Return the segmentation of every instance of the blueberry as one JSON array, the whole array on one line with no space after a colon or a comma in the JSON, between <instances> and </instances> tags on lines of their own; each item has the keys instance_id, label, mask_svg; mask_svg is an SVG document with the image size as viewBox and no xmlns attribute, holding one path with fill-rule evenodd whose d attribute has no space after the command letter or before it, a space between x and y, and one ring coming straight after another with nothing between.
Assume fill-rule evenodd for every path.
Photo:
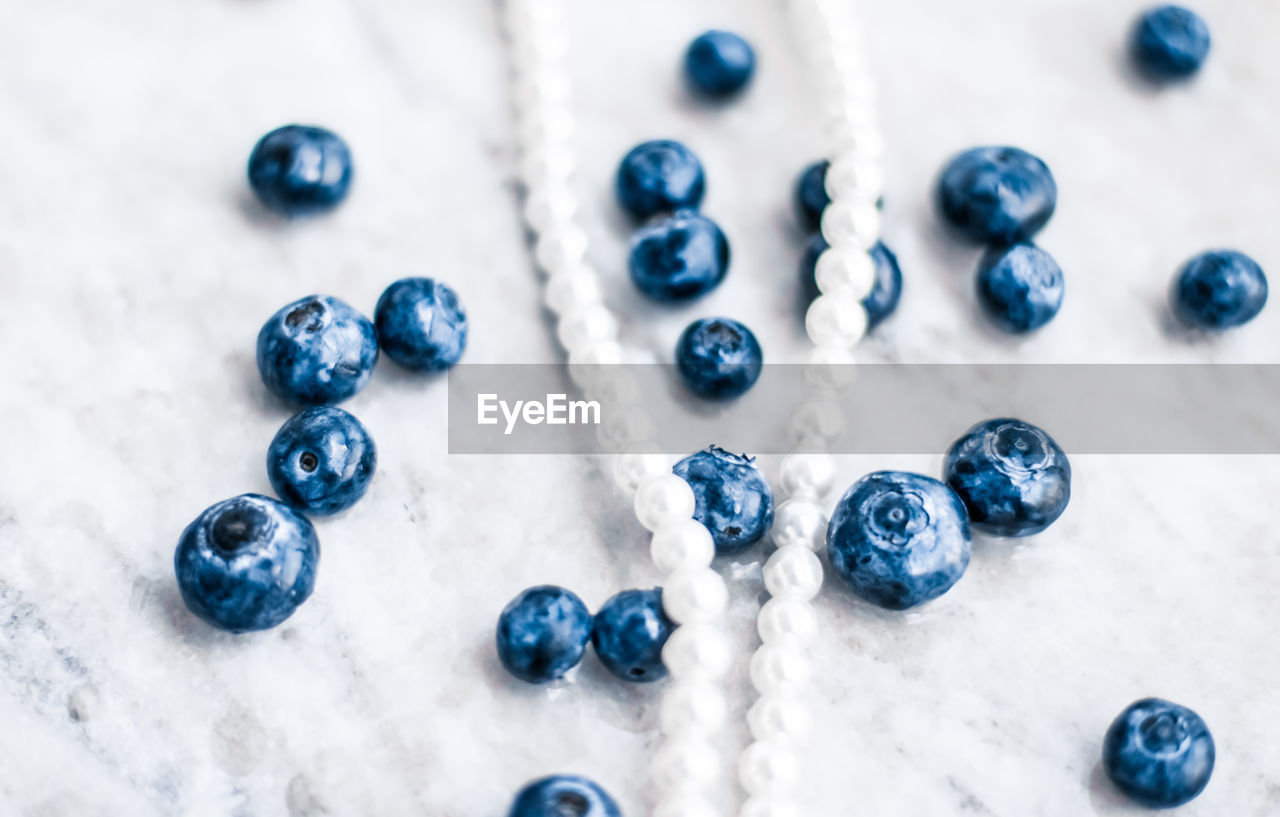
<instances>
[{"instance_id":1,"label":"blueberry","mask_svg":"<svg viewBox=\"0 0 1280 817\"><path fill-rule=\"evenodd\" d=\"M832 514L827 535L828 556L833 568L861 598L887 609L902 610L921 605L945 593L960 579L969 564L971 549L969 523L964 506L949 487L930 477L906 472L882 471L864 476L845 493Z\"/></svg>"},{"instance_id":2,"label":"blueberry","mask_svg":"<svg viewBox=\"0 0 1280 817\"><path fill-rule=\"evenodd\" d=\"M380 297L375 308L375 320L379 346L394 362L414 371L427 372L446 369L458 362L466 346L468 331L467 317L455 293L447 286L432 279L419 277L399 280L389 286Z\"/></svg>"},{"instance_id":3,"label":"blueberry","mask_svg":"<svg viewBox=\"0 0 1280 817\"><path fill-rule=\"evenodd\" d=\"M1034 155L1014 147L977 147L959 154L945 168L938 185L938 199L942 215L950 224L978 243L1001 244L1028 240L1044 227L1054 212L1057 196L1057 186L1047 165Z\"/></svg>"},{"instance_id":4,"label":"blueberry","mask_svg":"<svg viewBox=\"0 0 1280 817\"><path fill-rule=\"evenodd\" d=\"M739 35L731 32L713 30L704 33L693 40L686 52L684 66L687 80L696 91L713 98L727 98L740 92L751 80L755 65L755 55L749 43Z\"/></svg>"},{"instance_id":5,"label":"blueberry","mask_svg":"<svg viewBox=\"0 0 1280 817\"><path fill-rule=\"evenodd\" d=\"M704 318L692 322L680 336L676 349L676 366L685 383L695 393L706 398L725 399L737 397L749 390L761 374L763 361L761 348L752 332L740 322L725 318Z\"/></svg>"},{"instance_id":6,"label":"blueberry","mask_svg":"<svg viewBox=\"0 0 1280 817\"><path fill-rule=\"evenodd\" d=\"M729 261L729 245L722 231L711 219L692 211L683 211L654 221L638 230L632 238L628 261L631 279L642 292L655 300L666 302L688 300L701 296L715 288L726 277Z\"/></svg>"},{"instance_id":7,"label":"blueberry","mask_svg":"<svg viewBox=\"0 0 1280 817\"><path fill-rule=\"evenodd\" d=\"M698 209L705 191L705 178L702 166L696 155L686 145L670 140L655 140L638 144L624 157L618 169L616 179L616 194L620 205L638 219L646 219L654 215L684 209Z\"/></svg>"},{"instance_id":8,"label":"blueberry","mask_svg":"<svg viewBox=\"0 0 1280 817\"><path fill-rule=\"evenodd\" d=\"M877 242L870 251L875 267L875 277L872 289L861 301L868 315L868 330L874 328L895 311L900 300L903 282L901 270L895 254L881 242ZM800 268L802 285L809 300L816 298L820 294L816 279L816 266L818 257L829 247L820 234L812 237L803 253Z\"/></svg>"},{"instance_id":9,"label":"blueberry","mask_svg":"<svg viewBox=\"0 0 1280 817\"><path fill-rule=\"evenodd\" d=\"M496 640L499 658L508 671L519 679L531 683L544 683L560 678L581 662L592 630L592 617L584 603L572 592L556 586L537 586L524 591L506 606L499 617Z\"/></svg>"},{"instance_id":10,"label":"blueberry","mask_svg":"<svg viewBox=\"0 0 1280 817\"><path fill-rule=\"evenodd\" d=\"M622 817L621 811L613 798L598 785L583 777L567 775L557 775L536 780L526 785L517 795L507 817Z\"/></svg>"},{"instance_id":11,"label":"blueberry","mask_svg":"<svg viewBox=\"0 0 1280 817\"><path fill-rule=\"evenodd\" d=\"M1118 789L1138 803L1151 808L1169 808L1185 804L1199 795L1209 782L1215 762L1215 745L1207 726L1195 711L1156 697L1135 701L1118 716L1107 731L1102 752L1102 764L1107 774Z\"/></svg>"},{"instance_id":12,"label":"blueberry","mask_svg":"<svg viewBox=\"0 0 1280 817\"><path fill-rule=\"evenodd\" d=\"M296 511L269 497L247 494L214 504L198 516L182 533L173 558L180 594L191 612L214 627L236 633L269 629L286 620L312 594L320 553L319 541L311 523Z\"/></svg>"},{"instance_id":13,"label":"blueberry","mask_svg":"<svg viewBox=\"0 0 1280 817\"><path fill-rule=\"evenodd\" d=\"M793 199L797 217L803 227L807 230L813 231L819 228L822 214L830 199L825 188L825 177L830 163L824 159L807 166L801 173L795 185Z\"/></svg>"},{"instance_id":14,"label":"blueberry","mask_svg":"<svg viewBox=\"0 0 1280 817\"><path fill-rule=\"evenodd\" d=\"M304 410L285 422L270 444L267 456L268 477L277 494L288 504L313 515L329 515L345 510L355 504L364 494L376 468L377 455L374 441L359 420L344 410L334 407L313 407Z\"/></svg>"},{"instance_id":15,"label":"blueberry","mask_svg":"<svg viewBox=\"0 0 1280 817\"><path fill-rule=\"evenodd\" d=\"M1053 523L1064 511L1070 498L1071 468L1065 453L1051 437L1040 428L1020 420L1004 418L989 420L975 425L951 446L944 460L943 479L965 504L973 528L996 536L1021 537L1039 533Z\"/></svg>"},{"instance_id":16,"label":"blueberry","mask_svg":"<svg viewBox=\"0 0 1280 817\"><path fill-rule=\"evenodd\" d=\"M1218 330L1238 326L1252 320L1264 308L1268 295L1268 285L1261 267L1249 257L1236 251L1219 250L1204 253L1193 258L1182 268L1175 280L1172 299L1175 312L1184 322L1203 329Z\"/></svg>"},{"instance_id":17,"label":"blueberry","mask_svg":"<svg viewBox=\"0 0 1280 817\"><path fill-rule=\"evenodd\" d=\"M374 325L369 319L339 299L327 296L312 295L289 304L275 313L262 328L257 338L257 363L263 382L276 395L289 402L306 405L331 404L347 399L362 389L370 377L378 356Z\"/></svg>"},{"instance_id":18,"label":"blueberry","mask_svg":"<svg viewBox=\"0 0 1280 817\"><path fill-rule=\"evenodd\" d=\"M1140 70L1153 80L1164 81L1184 79L1197 73L1207 57L1211 43L1210 32L1204 20L1188 9L1172 5L1164 5L1149 10L1140 17L1134 28L1131 41L1131 52Z\"/></svg>"},{"instance_id":19,"label":"blueberry","mask_svg":"<svg viewBox=\"0 0 1280 817\"><path fill-rule=\"evenodd\" d=\"M694 517L710 531L718 554L732 553L748 547L763 538L772 526L774 514L774 498L768 482L750 457L736 455L714 446L681 459L672 470L690 485L695 497Z\"/></svg>"},{"instance_id":20,"label":"blueberry","mask_svg":"<svg viewBox=\"0 0 1280 817\"><path fill-rule=\"evenodd\" d=\"M314 126L288 125L272 131L261 138L254 147L248 163L248 178L252 189L264 206L283 215L310 215L334 209L346 196L350 186L353 170L350 152L345 142L331 131Z\"/></svg>"},{"instance_id":21,"label":"blueberry","mask_svg":"<svg viewBox=\"0 0 1280 817\"><path fill-rule=\"evenodd\" d=\"M637 682L650 682L666 677L667 671L661 656L662 648L677 625L669 619L663 609L661 587L648 590L631 590L622 592L609 599L596 614L591 635L591 641L602 664L614 675L623 680Z\"/></svg>"},{"instance_id":22,"label":"blueberry","mask_svg":"<svg viewBox=\"0 0 1280 817\"><path fill-rule=\"evenodd\" d=\"M1011 333L1026 333L1041 327L1052 319L1059 311L1064 295L1064 279L1062 271L1052 256L1035 245L1024 243L990 249L979 262L976 283L978 301L989 318L1000 328Z\"/></svg>"}]
</instances>

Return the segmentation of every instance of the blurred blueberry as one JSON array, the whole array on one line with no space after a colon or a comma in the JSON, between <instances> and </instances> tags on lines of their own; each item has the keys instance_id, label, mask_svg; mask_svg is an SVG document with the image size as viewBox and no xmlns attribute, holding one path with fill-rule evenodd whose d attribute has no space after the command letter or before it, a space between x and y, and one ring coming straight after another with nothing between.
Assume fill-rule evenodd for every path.
<instances>
[{"instance_id":1,"label":"blurred blueberry","mask_svg":"<svg viewBox=\"0 0 1280 817\"><path fill-rule=\"evenodd\" d=\"M248 176L251 188L264 206L281 214L295 216L316 214L333 209L347 196L353 172L351 156L347 145L339 136L323 128L299 125L288 125L272 131L261 138L254 147L248 163Z\"/></svg>"},{"instance_id":2,"label":"blurred blueberry","mask_svg":"<svg viewBox=\"0 0 1280 817\"><path fill-rule=\"evenodd\" d=\"M802 171L796 182L793 197L796 214L803 228L810 231L819 230L822 213L829 201L829 196L825 188L825 178L830 161L822 160L811 164Z\"/></svg>"},{"instance_id":3,"label":"blurred blueberry","mask_svg":"<svg viewBox=\"0 0 1280 817\"><path fill-rule=\"evenodd\" d=\"M1148 698L1134 702L1118 716L1107 731L1103 746L1102 763L1107 774L1119 790L1140 804L1152 808L1170 808L1185 804L1200 794L1209 782L1214 766L1216 753L1213 739L1204 721L1192 710L1162 699Z\"/></svg>"},{"instance_id":4,"label":"blurred blueberry","mask_svg":"<svg viewBox=\"0 0 1280 817\"><path fill-rule=\"evenodd\" d=\"M1265 305L1268 297L1268 284L1262 269L1255 261L1241 253L1229 250L1219 250L1204 253L1193 258L1180 270L1173 287L1173 306L1175 314L1187 323L1203 329L1218 330L1238 326L1251 320L1258 315Z\"/></svg>"},{"instance_id":5,"label":"blurred blueberry","mask_svg":"<svg viewBox=\"0 0 1280 817\"><path fill-rule=\"evenodd\" d=\"M996 536L1021 537L1039 533L1053 523L1064 512L1070 497L1071 469L1065 453L1051 437L1040 428L1020 420L1004 418L988 420L975 425L951 446L944 460L943 478L965 505L973 528Z\"/></svg>"},{"instance_id":6,"label":"blurred blueberry","mask_svg":"<svg viewBox=\"0 0 1280 817\"><path fill-rule=\"evenodd\" d=\"M236 633L269 629L286 620L312 594L320 552L319 540L311 523L296 511L273 499L248 493L216 504L202 512L182 533L175 552L174 565L181 596L191 612L214 627Z\"/></svg>"},{"instance_id":7,"label":"blurred blueberry","mask_svg":"<svg viewBox=\"0 0 1280 817\"><path fill-rule=\"evenodd\" d=\"M877 242L870 251L875 267L875 278L871 292L861 301L868 314L868 332L894 312L900 300L903 282L902 274L895 254L881 242ZM816 266L818 258L829 246L820 234L813 236L805 247L800 266L801 281L808 299L812 300L820 294L816 279Z\"/></svg>"},{"instance_id":8,"label":"blurred blueberry","mask_svg":"<svg viewBox=\"0 0 1280 817\"><path fill-rule=\"evenodd\" d=\"M692 322L680 336L676 349L676 364L684 382L695 393L706 398L725 399L737 397L749 390L761 374L763 362L762 351L753 333L742 323L726 318L704 318Z\"/></svg>"},{"instance_id":9,"label":"blurred blueberry","mask_svg":"<svg viewBox=\"0 0 1280 817\"><path fill-rule=\"evenodd\" d=\"M751 80L755 65L755 55L749 43L739 35L731 32L714 30L705 32L692 41L685 55L685 73L688 81L696 91L713 98L727 98L740 92Z\"/></svg>"},{"instance_id":10,"label":"blurred blueberry","mask_svg":"<svg viewBox=\"0 0 1280 817\"><path fill-rule=\"evenodd\" d=\"M702 166L696 155L685 145L673 140L655 140L639 144L626 154L619 166L616 178L616 194L620 205L638 219L646 219L654 215L684 209L698 209L705 191L705 178Z\"/></svg>"},{"instance_id":11,"label":"blurred blueberry","mask_svg":"<svg viewBox=\"0 0 1280 817\"><path fill-rule=\"evenodd\" d=\"M363 496L376 468L377 455L374 441L359 420L344 410L334 407L313 407L304 410L286 421L270 444L267 456L268 477L277 494L287 503L309 514L318 515L335 514L352 506Z\"/></svg>"},{"instance_id":12,"label":"blurred blueberry","mask_svg":"<svg viewBox=\"0 0 1280 817\"><path fill-rule=\"evenodd\" d=\"M772 526L774 514L774 498L768 482L751 458L730 453L714 445L681 459L672 470L690 485L695 497L694 518L710 530L718 554L732 553L746 548L762 539Z\"/></svg>"},{"instance_id":13,"label":"blurred blueberry","mask_svg":"<svg viewBox=\"0 0 1280 817\"><path fill-rule=\"evenodd\" d=\"M1131 41L1131 51L1140 71L1152 80L1169 81L1188 78L1198 72L1207 57L1211 43L1210 31L1204 20L1191 10L1173 5L1164 5L1147 10L1138 20L1134 28Z\"/></svg>"},{"instance_id":14,"label":"blurred blueberry","mask_svg":"<svg viewBox=\"0 0 1280 817\"><path fill-rule=\"evenodd\" d=\"M729 261L729 245L722 231L711 219L692 211L684 211L659 218L640 228L632 238L627 267L633 282L645 294L657 301L679 301L693 299L714 289L726 277Z\"/></svg>"},{"instance_id":15,"label":"blurred blueberry","mask_svg":"<svg viewBox=\"0 0 1280 817\"><path fill-rule=\"evenodd\" d=\"M635 682L650 682L666 677L667 671L661 656L662 648L677 625L667 617L663 609L661 587L648 590L634 590L624 591L610 598L595 615L591 639L595 650L603 665L614 675L623 680Z\"/></svg>"},{"instance_id":16,"label":"blurred blueberry","mask_svg":"<svg viewBox=\"0 0 1280 817\"><path fill-rule=\"evenodd\" d=\"M827 537L828 556L832 566L860 598L887 609L902 610L921 605L945 593L960 579L969 564L971 548L969 525L965 507L947 485L926 476L907 472L881 471L864 476L842 496L831 517Z\"/></svg>"},{"instance_id":17,"label":"blurred blueberry","mask_svg":"<svg viewBox=\"0 0 1280 817\"><path fill-rule=\"evenodd\" d=\"M1037 157L1017 147L975 147L954 157L945 168L938 185L938 200L942 214L947 221L975 242L989 244L1006 244L1030 239L1048 222L1056 206L1057 186L1047 165Z\"/></svg>"},{"instance_id":18,"label":"blurred blueberry","mask_svg":"<svg viewBox=\"0 0 1280 817\"><path fill-rule=\"evenodd\" d=\"M332 404L346 399L363 389L379 356L374 327L370 320L341 300L329 296L311 295L289 304L275 313L262 328L257 339L257 363L263 383L275 394L288 402L306 405Z\"/></svg>"},{"instance_id":19,"label":"blurred blueberry","mask_svg":"<svg viewBox=\"0 0 1280 817\"><path fill-rule=\"evenodd\" d=\"M513 676L530 683L544 683L560 678L580 663L592 630L592 617L584 603L572 592L557 586L537 586L524 591L506 606L499 617L496 636L497 651L501 662Z\"/></svg>"},{"instance_id":20,"label":"blurred blueberry","mask_svg":"<svg viewBox=\"0 0 1280 817\"><path fill-rule=\"evenodd\" d=\"M581 776L557 775L533 781L519 791L506 817L622 817L622 813L615 801L600 786Z\"/></svg>"},{"instance_id":21,"label":"blurred blueberry","mask_svg":"<svg viewBox=\"0 0 1280 817\"><path fill-rule=\"evenodd\" d=\"M399 280L390 285L380 297L375 308L375 320L379 346L386 355L401 366L419 372L437 371L449 368L458 362L465 348L468 334L467 316L455 293L446 285L429 278L416 277Z\"/></svg>"},{"instance_id":22,"label":"blurred blueberry","mask_svg":"<svg viewBox=\"0 0 1280 817\"><path fill-rule=\"evenodd\" d=\"M978 301L987 315L999 328L1011 333L1026 333L1041 327L1052 319L1060 309L1065 290L1063 273L1053 257L1035 245L1024 243L990 249L980 261L976 280Z\"/></svg>"}]
</instances>

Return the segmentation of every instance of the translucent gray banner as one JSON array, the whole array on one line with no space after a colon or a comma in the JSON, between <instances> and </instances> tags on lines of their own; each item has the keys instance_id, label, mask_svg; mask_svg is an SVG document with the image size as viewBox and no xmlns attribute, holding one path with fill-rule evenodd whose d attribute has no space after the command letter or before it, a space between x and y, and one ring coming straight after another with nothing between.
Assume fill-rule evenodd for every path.
<instances>
[{"instance_id":1,"label":"translucent gray banner","mask_svg":"<svg viewBox=\"0 0 1280 817\"><path fill-rule=\"evenodd\" d=\"M615 453L641 443L670 454L684 454L712 443L752 455L785 453L818 440L832 453L887 454L940 454L971 425L995 417L1017 417L1044 428L1071 454L1280 454L1280 365L949 365L875 364L851 366L768 365L750 392L733 401L712 401L690 394L672 365L583 366L572 380L564 365L462 365L448 371L449 452L469 454L572 454ZM588 395L576 387L575 380L591 386Z\"/></svg>"}]
</instances>

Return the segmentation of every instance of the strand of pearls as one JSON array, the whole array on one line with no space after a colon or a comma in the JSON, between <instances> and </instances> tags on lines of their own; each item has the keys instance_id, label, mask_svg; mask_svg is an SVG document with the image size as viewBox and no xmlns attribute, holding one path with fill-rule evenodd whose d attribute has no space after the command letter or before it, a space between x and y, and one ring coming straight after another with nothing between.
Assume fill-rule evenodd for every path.
<instances>
[{"instance_id":1,"label":"strand of pearls","mask_svg":"<svg viewBox=\"0 0 1280 817\"><path fill-rule=\"evenodd\" d=\"M762 568L769 599L761 608L756 622L761 644L750 661L750 679L759 696L747 715L753 741L739 757L739 780L749 795L740 817L797 817L801 812L794 799L801 769L798 749L813 725L806 694L811 673L808 650L819 630L812 602L823 582L823 567L816 553L823 545L828 521L822 501L832 488L836 468L824 442L843 432L837 392L848 385L849 372L829 365L853 363L852 347L867 333L867 313L861 302L874 286L875 266L869 252L879 240L883 142L876 121L873 83L861 57L865 53L848 13L849 0L791 0L789 5L801 45L812 61L811 76L820 77L828 166L826 186L830 201L822 214L821 231L829 247L817 260L816 279L821 294L811 303L804 323L812 343L806 400L792 417L789 430L796 449L783 460L780 476L781 490L788 498L778 506L771 534L775 549Z\"/></svg>"},{"instance_id":2,"label":"strand of pearls","mask_svg":"<svg viewBox=\"0 0 1280 817\"><path fill-rule=\"evenodd\" d=\"M720 817L712 792L722 774L723 762L713 740L729 714L722 682L731 662L730 646L718 624L729 599L725 583L711 567L714 545L709 530L692 518L696 501L688 484L671 471L672 461L651 442L653 425L638 405L610 411L616 418L599 429L605 450L618 451L613 468L616 484L634 497L634 511L641 524L651 532L651 558L664 575L663 604L667 615L679 625L663 648L663 660L671 677L659 705L662 742L653 760L652 777L658 794L653 817ZM598 276L586 260L587 238L577 219L579 203L573 187L571 80L566 64L568 45L564 0L505 0L504 15L510 54L520 174L525 190L524 219L535 236L534 257L546 276L544 300L557 317L556 335L568 354L571 376L588 394L609 396L613 405L636 392L634 381L623 369L600 364L619 364L626 358L618 339L618 320L603 302Z\"/></svg>"}]
</instances>

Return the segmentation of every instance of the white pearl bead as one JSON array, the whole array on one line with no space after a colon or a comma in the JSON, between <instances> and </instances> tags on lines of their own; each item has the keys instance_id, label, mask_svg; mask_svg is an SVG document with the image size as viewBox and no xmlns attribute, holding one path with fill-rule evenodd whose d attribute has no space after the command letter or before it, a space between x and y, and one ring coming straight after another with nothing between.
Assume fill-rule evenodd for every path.
<instances>
[{"instance_id":1,"label":"white pearl bead","mask_svg":"<svg viewBox=\"0 0 1280 817\"><path fill-rule=\"evenodd\" d=\"M662 650L662 659L671 676L677 679L695 679L715 680L724 676L732 662L732 653L724 633L716 627L704 624L692 624L678 627L669 637ZM664 601L667 594L664 587Z\"/></svg>"},{"instance_id":2,"label":"white pearl bead","mask_svg":"<svg viewBox=\"0 0 1280 817\"><path fill-rule=\"evenodd\" d=\"M766 795L762 797L754 796L748 799L737 817L800 817L801 811L796 805L789 801L774 795Z\"/></svg>"},{"instance_id":3,"label":"white pearl bead","mask_svg":"<svg viewBox=\"0 0 1280 817\"><path fill-rule=\"evenodd\" d=\"M738 768L740 781L744 789L753 794L758 794L775 791L793 786L799 778L800 763L789 745L766 741L753 743L741 755Z\"/></svg>"},{"instance_id":4,"label":"white pearl bead","mask_svg":"<svg viewBox=\"0 0 1280 817\"><path fill-rule=\"evenodd\" d=\"M557 334L562 345L567 349L571 349L594 342L617 339L618 322L611 311L602 304L596 303L573 310L567 310L561 314L557 329Z\"/></svg>"},{"instance_id":5,"label":"white pearl bead","mask_svg":"<svg viewBox=\"0 0 1280 817\"><path fill-rule=\"evenodd\" d=\"M533 156L545 156L565 149L565 145L572 140L576 124L572 114L566 110L557 108L529 107L523 111L515 123L516 133L522 157L532 160ZM575 165L571 162L568 166L570 172Z\"/></svg>"},{"instance_id":6,"label":"white pearl bead","mask_svg":"<svg viewBox=\"0 0 1280 817\"><path fill-rule=\"evenodd\" d=\"M581 229L575 226L566 226L562 229L540 235L535 246L535 257L541 267L549 274L553 275L559 272L582 265L587 247L587 237Z\"/></svg>"},{"instance_id":7,"label":"white pearl bead","mask_svg":"<svg viewBox=\"0 0 1280 817\"><path fill-rule=\"evenodd\" d=\"M873 125L859 128L854 132L849 148L863 157L870 160L878 160L883 156L886 146L885 138L877 126Z\"/></svg>"},{"instance_id":8,"label":"white pearl bead","mask_svg":"<svg viewBox=\"0 0 1280 817\"><path fill-rule=\"evenodd\" d=\"M561 184L547 186L530 192L526 198L523 211L526 220L536 231L560 230L565 225L571 223L578 209L578 200L572 189L567 185Z\"/></svg>"},{"instance_id":9,"label":"white pearl bead","mask_svg":"<svg viewBox=\"0 0 1280 817\"><path fill-rule=\"evenodd\" d=\"M597 428L597 439L602 449L612 453L621 452L634 445L653 440L657 435L656 426L643 407L636 405L618 405L610 404L604 413L601 422Z\"/></svg>"},{"instance_id":10,"label":"white pearl bead","mask_svg":"<svg viewBox=\"0 0 1280 817\"><path fill-rule=\"evenodd\" d=\"M866 310L860 301L845 294L822 294L811 303L805 317L805 325L808 335L817 346L834 345L853 346L865 335L868 321Z\"/></svg>"},{"instance_id":11,"label":"white pearl bead","mask_svg":"<svg viewBox=\"0 0 1280 817\"><path fill-rule=\"evenodd\" d=\"M763 569L763 575L766 588L772 596L780 598L794 598L806 601L816 596L821 587L823 579L823 571L821 563L813 551L803 546L789 546L779 548L767 561Z\"/></svg>"},{"instance_id":12,"label":"white pearl bead","mask_svg":"<svg viewBox=\"0 0 1280 817\"><path fill-rule=\"evenodd\" d=\"M720 773L720 757L714 746L698 735L684 735L677 739L665 741L652 760L652 780L659 790L673 792L687 787L702 788L714 782Z\"/></svg>"},{"instance_id":13,"label":"white pearl bead","mask_svg":"<svg viewBox=\"0 0 1280 817\"><path fill-rule=\"evenodd\" d=\"M810 603L796 598L779 597L770 599L760 610L757 620L757 628L763 643L789 642L799 646L807 646L813 642L818 633L818 624L816 615Z\"/></svg>"},{"instance_id":14,"label":"white pearl bead","mask_svg":"<svg viewBox=\"0 0 1280 817\"><path fill-rule=\"evenodd\" d=\"M614 341L601 341L589 344L584 344L568 350L569 356L570 375L579 386L590 384L592 376L597 375L600 367L621 364L625 356L620 345Z\"/></svg>"},{"instance_id":15,"label":"white pearl bead","mask_svg":"<svg viewBox=\"0 0 1280 817\"><path fill-rule=\"evenodd\" d=\"M821 388L834 389L846 389L855 381L857 372L856 359L848 347L836 346L818 346L809 351L806 361L805 377L808 382Z\"/></svg>"},{"instance_id":16,"label":"white pearl bead","mask_svg":"<svg viewBox=\"0 0 1280 817\"><path fill-rule=\"evenodd\" d=\"M615 457L613 463L613 476L617 486L629 494L634 492L642 482L651 477L671 472L672 458L661 452L656 444L646 443L636 446Z\"/></svg>"},{"instance_id":17,"label":"white pearl bead","mask_svg":"<svg viewBox=\"0 0 1280 817\"><path fill-rule=\"evenodd\" d=\"M871 293L875 283L875 263L869 253L847 247L830 247L821 253L815 265L815 280L820 291L825 294L833 294L856 300L861 300Z\"/></svg>"},{"instance_id":18,"label":"white pearl bead","mask_svg":"<svg viewBox=\"0 0 1280 817\"><path fill-rule=\"evenodd\" d=\"M665 582L663 588L663 606L668 616L679 624L706 623L718 617L725 609L728 599L727 589L721 577L709 567L675 572Z\"/></svg>"},{"instance_id":19,"label":"white pearl bead","mask_svg":"<svg viewBox=\"0 0 1280 817\"><path fill-rule=\"evenodd\" d=\"M590 398L595 381L612 366L623 363L625 352L618 342L610 340L584 344L568 350L569 376Z\"/></svg>"},{"instance_id":20,"label":"white pearl bead","mask_svg":"<svg viewBox=\"0 0 1280 817\"><path fill-rule=\"evenodd\" d=\"M841 407L831 400L816 398L802 403L790 417L788 423L788 431L792 439L796 441L833 440L841 436L845 430L845 424Z\"/></svg>"},{"instance_id":21,"label":"white pearl bead","mask_svg":"<svg viewBox=\"0 0 1280 817\"><path fill-rule=\"evenodd\" d=\"M786 493L793 496L822 497L830 491L834 480L835 472L834 460L826 454L794 453L783 458L780 473L780 483Z\"/></svg>"},{"instance_id":22,"label":"white pearl bead","mask_svg":"<svg viewBox=\"0 0 1280 817\"><path fill-rule=\"evenodd\" d=\"M575 169L575 156L566 146L558 145L529 144L529 151L522 154L518 162L518 172L527 189L536 189L552 185L567 185Z\"/></svg>"},{"instance_id":23,"label":"white pearl bead","mask_svg":"<svg viewBox=\"0 0 1280 817\"><path fill-rule=\"evenodd\" d=\"M515 95L519 106L526 109L555 109L567 112L567 106L572 90L572 81L568 71L559 63L544 63L529 70L523 70L515 83Z\"/></svg>"},{"instance_id":24,"label":"white pearl bead","mask_svg":"<svg viewBox=\"0 0 1280 817\"><path fill-rule=\"evenodd\" d=\"M701 795L690 791L682 791L660 801L655 807L652 813L652 817L721 817L719 810Z\"/></svg>"},{"instance_id":25,"label":"white pearl bead","mask_svg":"<svg viewBox=\"0 0 1280 817\"><path fill-rule=\"evenodd\" d=\"M549 309L558 314L579 310L601 302L602 295L598 277L586 267L581 267L558 272L548 278L544 299Z\"/></svg>"},{"instance_id":26,"label":"white pearl bead","mask_svg":"<svg viewBox=\"0 0 1280 817\"><path fill-rule=\"evenodd\" d=\"M798 647L781 644L763 644L751 658L749 670L752 683L759 693L774 694L795 695L801 692L807 684L811 675L811 669L806 652Z\"/></svg>"},{"instance_id":27,"label":"white pearl bead","mask_svg":"<svg viewBox=\"0 0 1280 817\"><path fill-rule=\"evenodd\" d=\"M642 525L650 531L655 531L665 525L675 521L692 518L695 507L695 498L692 490L686 481L672 472L653 477L640 485L634 503L635 514Z\"/></svg>"},{"instance_id":28,"label":"white pearl bead","mask_svg":"<svg viewBox=\"0 0 1280 817\"><path fill-rule=\"evenodd\" d=\"M842 104L835 108L826 122L823 132L823 142L827 155L837 156L856 155L862 161L879 161L878 157L871 157L858 151L858 146L869 138L863 134L868 131L879 132L879 119L874 104L865 101L845 100Z\"/></svg>"},{"instance_id":29,"label":"white pearl bead","mask_svg":"<svg viewBox=\"0 0 1280 817\"><path fill-rule=\"evenodd\" d=\"M877 162L846 154L837 158L830 164L824 177L824 186L831 200L854 198L876 201L883 192L884 174Z\"/></svg>"},{"instance_id":30,"label":"white pearl bead","mask_svg":"<svg viewBox=\"0 0 1280 817\"><path fill-rule=\"evenodd\" d=\"M658 528L653 535L650 547L651 556L655 564L665 573L671 573L683 569L708 567L714 556L714 543L711 534L703 524L691 518L676 521Z\"/></svg>"},{"instance_id":31,"label":"white pearl bead","mask_svg":"<svg viewBox=\"0 0 1280 817\"><path fill-rule=\"evenodd\" d=\"M781 503L776 507L774 521L771 531L773 541L781 550L790 547L800 547L817 550L825 545L828 520L821 506L805 499L792 499Z\"/></svg>"},{"instance_id":32,"label":"white pearl bead","mask_svg":"<svg viewBox=\"0 0 1280 817\"><path fill-rule=\"evenodd\" d=\"M748 712L747 719L752 735L758 740L785 741L801 741L812 732L812 717L808 706L801 700L782 696L766 695L757 700Z\"/></svg>"},{"instance_id":33,"label":"white pearl bead","mask_svg":"<svg viewBox=\"0 0 1280 817\"><path fill-rule=\"evenodd\" d=\"M661 696L659 717L661 730L668 736L690 734L710 735L719 730L727 718L729 708L720 686L696 678L676 681Z\"/></svg>"},{"instance_id":34,"label":"white pearl bead","mask_svg":"<svg viewBox=\"0 0 1280 817\"><path fill-rule=\"evenodd\" d=\"M600 376L592 379L592 397L606 405L634 404L639 405L644 404L644 394L631 369L627 367L612 367L600 372Z\"/></svg>"},{"instance_id":35,"label":"white pearl bead","mask_svg":"<svg viewBox=\"0 0 1280 817\"><path fill-rule=\"evenodd\" d=\"M524 65L539 65L558 62L568 56L569 49L568 34L560 12L549 7L545 8L540 7L509 21L514 35L511 44L514 59Z\"/></svg>"},{"instance_id":36,"label":"white pearl bead","mask_svg":"<svg viewBox=\"0 0 1280 817\"><path fill-rule=\"evenodd\" d=\"M821 218L821 232L828 244L835 247L849 246L855 249L868 250L877 243L880 230L880 213L874 205L866 202L836 200L829 203L823 211Z\"/></svg>"}]
</instances>

